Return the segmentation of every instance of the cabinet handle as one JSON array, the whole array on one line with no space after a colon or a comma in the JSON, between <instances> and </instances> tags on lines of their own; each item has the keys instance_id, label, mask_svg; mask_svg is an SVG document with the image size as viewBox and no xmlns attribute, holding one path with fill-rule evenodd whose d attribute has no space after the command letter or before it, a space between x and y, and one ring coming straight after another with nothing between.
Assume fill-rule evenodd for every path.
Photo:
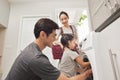
<instances>
[{"instance_id":1,"label":"cabinet handle","mask_svg":"<svg viewBox=\"0 0 120 80\"><path fill-rule=\"evenodd\" d=\"M120 80L119 73L119 69L117 63L117 58L116 60L117 56L115 53L114 54L110 48L109 50L109 54L111 62L114 75L115 79L116 80Z\"/></svg>"}]
</instances>

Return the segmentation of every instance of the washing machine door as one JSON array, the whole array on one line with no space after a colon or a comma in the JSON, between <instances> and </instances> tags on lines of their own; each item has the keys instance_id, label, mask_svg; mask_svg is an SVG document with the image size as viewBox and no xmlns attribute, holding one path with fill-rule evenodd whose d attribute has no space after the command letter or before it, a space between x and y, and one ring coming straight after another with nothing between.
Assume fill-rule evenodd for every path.
<instances>
[{"instance_id":1,"label":"washing machine door","mask_svg":"<svg viewBox=\"0 0 120 80\"><path fill-rule=\"evenodd\" d=\"M98 73L95 59L95 53L94 49L89 49L91 50L85 51L85 52L91 65L92 70L93 74L93 80L100 80L98 77Z\"/></svg>"}]
</instances>

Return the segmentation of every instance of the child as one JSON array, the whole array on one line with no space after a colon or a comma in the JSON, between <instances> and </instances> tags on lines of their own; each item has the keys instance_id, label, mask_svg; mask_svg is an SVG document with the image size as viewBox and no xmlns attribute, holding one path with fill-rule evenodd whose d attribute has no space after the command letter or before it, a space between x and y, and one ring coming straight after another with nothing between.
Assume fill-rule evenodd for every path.
<instances>
[{"instance_id":1,"label":"child","mask_svg":"<svg viewBox=\"0 0 120 80\"><path fill-rule=\"evenodd\" d=\"M75 37L74 39L73 35L69 34L64 34L61 39L61 43L63 46L63 51L64 49L63 53L62 58L60 61L59 67L60 71L64 73L67 77L71 77L77 75L76 72L77 74L77 69L78 65L77 64L81 65L80 66L89 68L90 67L90 63L88 62L83 62L82 58L80 57L78 53L72 50L73 48L74 50L75 44Z\"/></svg>"}]
</instances>

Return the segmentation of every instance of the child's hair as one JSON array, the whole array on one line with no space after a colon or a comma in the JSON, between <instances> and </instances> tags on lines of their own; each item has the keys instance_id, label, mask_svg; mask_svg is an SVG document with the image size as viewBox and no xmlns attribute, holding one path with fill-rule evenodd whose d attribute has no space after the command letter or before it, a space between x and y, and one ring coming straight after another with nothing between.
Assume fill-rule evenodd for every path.
<instances>
[{"instance_id":1,"label":"child's hair","mask_svg":"<svg viewBox=\"0 0 120 80\"><path fill-rule=\"evenodd\" d=\"M73 35L71 34L64 34L63 36L62 34L61 42L63 46L64 47L68 47L69 48L68 40L69 41L70 41L74 39Z\"/></svg>"}]
</instances>

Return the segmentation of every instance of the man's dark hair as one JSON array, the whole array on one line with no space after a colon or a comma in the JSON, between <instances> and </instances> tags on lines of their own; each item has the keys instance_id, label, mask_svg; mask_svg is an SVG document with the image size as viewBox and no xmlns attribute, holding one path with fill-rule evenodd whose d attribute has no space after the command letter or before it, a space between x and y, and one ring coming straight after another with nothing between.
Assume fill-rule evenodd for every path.
<instances>
[{"instance_id":1,"label":"man's dark hair","mask_svg":"<svg viewBox=\"0 0 120 80\"><path fill-rule=\"evenodd\" d=\"M64 14L69 18L69 14L68 16L67 12L63 11L61 11L59 15L59 19L61 15Z\"/></svg>"},{"instance_id":2,"label":"man's dark hair","mask_svg":"<svg viewBox=\"0 0 120 80\"><path fill-rule=\"evenodd\" d=\"M64 34L63 36L62 34L61 42L64 47L68 47L69 49L69 46L68 41L72 41L74 38L75 37L71 34Z\"/></svg>"},{"instance_id":3,"label":"man's dark hair","mask_svg":"<svg viewBox=\"0 0 120 80\"><path fill-rule=\"evenodd\" d=\"M48 37L50 33L51 34L53 30L55 30L59 28L59 27L55 22L50 19L46 18L40 18L42 19L38 20L36 24L35 23L34 32L35 38L38 38L41 31L44 31L45 32Z\"/></svg>"}]
</instances>

